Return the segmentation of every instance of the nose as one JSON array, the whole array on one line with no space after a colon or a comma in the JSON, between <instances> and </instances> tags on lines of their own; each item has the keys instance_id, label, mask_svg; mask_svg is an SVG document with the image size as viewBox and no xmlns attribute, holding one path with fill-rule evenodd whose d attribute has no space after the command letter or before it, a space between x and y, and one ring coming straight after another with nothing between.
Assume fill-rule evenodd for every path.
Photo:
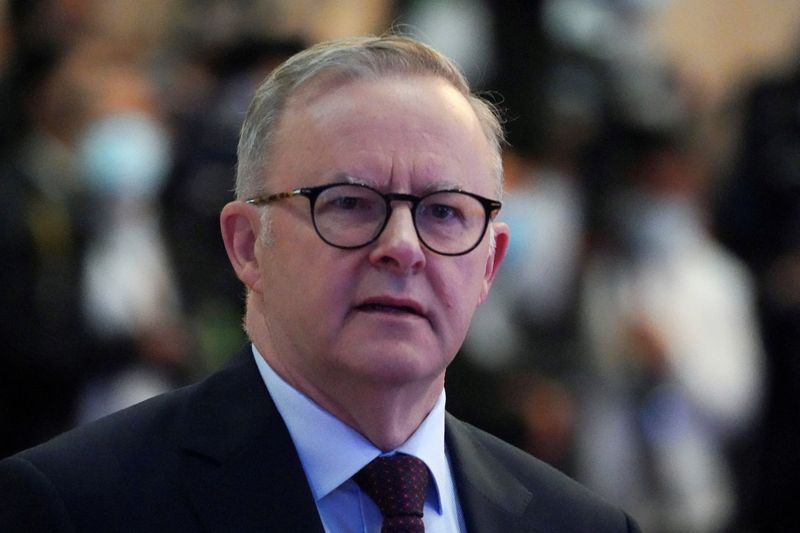
<instances>
[{"instance_id":1,"label":"nose","mask_svg":"<svg viewBox=\"0 0 800 533\"><path fill-rule=\"evenodd\" d=\"M397 273L405 275L415 273L423 269L426 263L426 254L415 230L411 208L407 205L395 205L390 215L385 228L374 244L369 256L370 262L377 267L389 269Z\"/></svg>"}]
</instances>

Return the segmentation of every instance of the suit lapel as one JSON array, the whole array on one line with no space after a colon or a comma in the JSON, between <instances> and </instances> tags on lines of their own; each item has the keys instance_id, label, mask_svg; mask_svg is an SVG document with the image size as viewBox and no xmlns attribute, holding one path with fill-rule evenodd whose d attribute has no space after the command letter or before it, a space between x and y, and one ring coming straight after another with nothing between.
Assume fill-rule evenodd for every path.
<instances>
[{"instance_id":1,"label":"suit lapel","mask_svg":"<svg viewBox=\"0 0 800 533\"><path fill-rule=\"evenodd\" d=\"M263 384L248 345L229 367L200 384L187 403L178 436L181 448L180 473L184 489L206 529L216 531L293 531L324 532L298 456L284 423Z\"/></svg>"},{"instance_id":2,"label":"suit lapel","mask_svg":"<svg viewBox=\"0 0 800 533\"><path fill-rule=\"evenodd\" d=\"M463 423L447 413L446 424L446 442L455 478L458 495L468 531L479 533L495 533L528 532L537 531L536 526L530 523L529 509L533 496L505 466L498 462L495 458Z\"/></svg>"}]
</instances>

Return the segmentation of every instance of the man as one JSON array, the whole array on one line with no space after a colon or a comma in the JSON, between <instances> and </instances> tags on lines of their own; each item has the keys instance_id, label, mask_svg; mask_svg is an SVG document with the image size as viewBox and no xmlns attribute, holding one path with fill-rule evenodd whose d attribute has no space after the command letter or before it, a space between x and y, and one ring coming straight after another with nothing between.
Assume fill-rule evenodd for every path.
<instances>
[{"instance_id":1,"label":"man","mask_svg":"<svg viewBox=\"0 0 800 533\"><path fill-rule=\"evenodd\" d=\"M232 266L247 289L246 328L252 342L229 367L197 385L153 399L4 461L0 470L0 525L26 531L380 531L465 531L635 531L627 515L600 502L579 486L522 452L444 413L444 372L461 345L476 307L485 299L508 245L508 228L495 220L501 187L500 126L489 105L472 95L457 69L437 52L410 39L393 36L329 42L297 55L276 70L255 94L240 139L236 200L223 207L221 230ZM399 494L418 486L420 510L387 510L384 484ZM399 488L381 475L410 468L416 476ZM399 520L412 529L392 529Z\"/></svg>"}]
</instances>

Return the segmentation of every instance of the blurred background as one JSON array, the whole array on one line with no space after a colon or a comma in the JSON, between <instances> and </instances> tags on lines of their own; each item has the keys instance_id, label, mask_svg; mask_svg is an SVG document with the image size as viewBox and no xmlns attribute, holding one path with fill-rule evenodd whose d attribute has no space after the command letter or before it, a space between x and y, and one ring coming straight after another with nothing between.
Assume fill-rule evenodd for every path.
<instances>
[{"instance_id":1,"label":"blurred background","mask_svg":"<svg viewBox=\"0 0 800 533\"><path fill-rule=\"evenodd\" d=\"M238 130L254 88L277 63L311 43L330 38L396 29L417 36L456 60L476 87L504 111L508 138L503 218L512 226L511 250L489 301L480 309L461 355L448 374L448 409L544 459L632 513L647 532L800 531L797 481L800 477L800 121L800 1L782 0L0 0L0 458L74 426L209 374L242 345L243 291L228 264L218 229L218 211L232 196Z\"/></svg>"}]
</instances>

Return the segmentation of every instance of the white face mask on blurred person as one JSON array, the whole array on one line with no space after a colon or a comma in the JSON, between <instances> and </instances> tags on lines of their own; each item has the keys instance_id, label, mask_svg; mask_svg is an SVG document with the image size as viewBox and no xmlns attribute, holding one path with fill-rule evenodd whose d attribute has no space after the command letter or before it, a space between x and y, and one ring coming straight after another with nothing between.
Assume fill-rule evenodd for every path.
<instances>
[{"instance_id":1,"label":"white face mask on blurred person","mask_svg":"<svg viewBox=\"0 0 800 533\"><path fill-rule=\"evenodd\" d=\"M155 201L167 178L171 161L169 137L157 120L143 113L124 113L106 116L89 125L78 145L79 165L88 190L100 200L93 206L99 213L96 234L87 249L83 275L83 301L84 311L93 329L102 336L131 335L170 321L177 313L177 295L159 227L159 212Z\"/></svg>"},{"instance_id":2,"label":"white face mask on blurred person","mask_svg":"<svg viewBox=\"0 0 800 533\"><path fill-rule=\"evenodd\" d=\"M79 143L79 161L89 189L95 193L123 198L132 197L151 197L158 193L164 184L171 164L170 141L166 131L156 120L142 113L124 113L104 117L89 125Z\"/></svg>"}]
</instances>

